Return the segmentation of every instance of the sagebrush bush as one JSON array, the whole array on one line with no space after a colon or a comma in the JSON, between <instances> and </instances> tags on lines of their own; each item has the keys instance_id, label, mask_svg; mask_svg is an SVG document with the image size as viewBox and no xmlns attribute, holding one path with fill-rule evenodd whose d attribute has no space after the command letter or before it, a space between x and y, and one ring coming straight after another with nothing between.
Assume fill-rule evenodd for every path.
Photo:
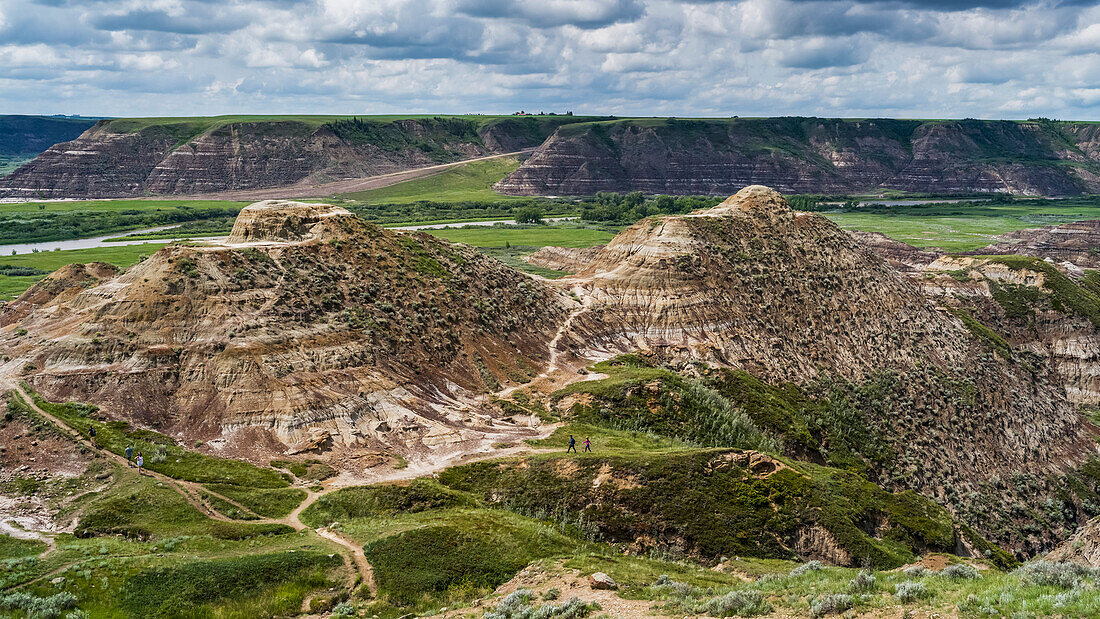
<instances>
[{"instance_id":1,"label":"sagebrush bush","mask_svg":"<svg viewBox=\"0 0 1100 619\"><path fill-rule=\"evenodd\" d=\"M15 611L21 611L28 616L45 619L55 619L61 616L62 612L75 606L77 601L76 596L68 592L63 592L47 597L37 597L25 591L20 591L0 596L0 609Z\"/></svg>"},{"instance_id":2,"label":"sagebrush bush","mask_svg":"<svg viewBox=\"0 0 1100 619\"><path fill-rule=\"evenodd\" d=\"M923 582L904 582L896 584L895 593L899 600L906 602L913 601L927 597L929 592L926 586Z\"/></svg>"},{"instance_id":3,"label":"sagebrush bush","mask_svg":"<svg viewBox=\"0 0 1100 619\"><path fill-rule=\"evenodd\" d=\"M978 570L967 564L952 564L940 572L942 576L954 579L975 579L979 577Z\"/></svg>"},{"instance_id":4,"label":"sagebrush bush","mask_svg":"<svg viewBox=\"0 0 1100 619\"><path fill-rule=\"evenodd\" d=\"M346 601L337 605L332 609L330 617L332 618L347 617L351 617L355 616L356 612L355 606Z\"/></svg>"},{"instance_id":5,"label":"sagebrush bush","mask_svg":"<svg viewBox=\"0 0 1100 619\"><path fill-rule=\"evenodd\" d=\"M1022 565L1013 572L1026 582L1038 585L1055 586L1070 589L1080 587L1082 582L1096 577L1096 570L1074 563L1063 563L1044 561L1036 561Z\"/></svg>"},{"instance_id":6,"label":"sagebrush bush","mask_svg":"<svg viewBox=\"0 0 1100 619\"><path fill-rule=\"evenodd\" d=\"M845 594L827 594L816 597L810 604L811 615L814 617L820 617L833 612L839 613L847 610L851 608L853 604L852 596Z\"/></svg>"},{"instance_id":7,"label":"sagebrush bush","mask_svg":"<svg viewBox=\"0 0 1100 619\"><path fill-rule=\"evenodd\" d=\"M761 592L753 590L736 590L705 601L697 605L694 610L712 617L749 616L753 616L770 612L772 609Z\"/></svg>"},{"instance_id":8,"label":"sagebrush bush","mask_svg":"<svg viewBox=\"0 0 1100 619\"><path fill-rule=\"evenodd\" d=\"M822 570L824 566L819 560L811 560L793 569L790 573L791 576L800 576L810 572Z\"/></svg>"},{"instance_id":9,"label":"sagebrush bush","mask_svg":"<svg viewBox=\"0 0 1100 619\"><path fill-rule=\"evenodd\" d=\"M859 573L856 577L849 582L849 590L853 593L859 593L872 591L876 589L877 583L877 579L871 572L864 570Z\"/></svg>"},{"instance_id":10,"label":"sagebrush bush","mask_svg":"<svg viewBox=\"0 0 1100 619\"><path fill-rule=\"evenodd\" d=\"M534 594L530 590L522 589L514 592L505 597L495 608L484 615L484 619L580 619L586 617L590 614L601 609L600 605L596 603L587 603L577 598L573 598L561 604L547 604L537 607L528 606L534 598Z\"/></svg>"},{"instance_id":11,"label":"sagebrush bush","mask_svg":"<svg viewBox=\"0 0 1100 619\"><path fill-rule=\"evenodd\" d=\"M930 572L921 565L916 565L904 569L903 572L907 577L914 578L923 578Z\"/></svg>"}]
</instances>

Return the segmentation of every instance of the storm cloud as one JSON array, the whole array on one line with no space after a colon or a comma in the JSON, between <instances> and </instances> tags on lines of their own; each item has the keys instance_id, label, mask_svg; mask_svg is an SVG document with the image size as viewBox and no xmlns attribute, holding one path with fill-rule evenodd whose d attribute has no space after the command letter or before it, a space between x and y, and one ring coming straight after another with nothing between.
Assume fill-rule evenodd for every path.
<instances>
[{"instance_id":1,"label":"storm cloud","mask_svg":"<svg viewBox=\"0 0 1100 619\"><path fill-rule=\"evenodd\" d=\"M58 113L115 116L247 113L507 113L518 109L628 115L784 115L1014 118L1036 116L1095 120L1100 102L1100 0L740 0L66 0L6 0L0 4L0 102L5 113Z\"/></svg>"}]
</instances>

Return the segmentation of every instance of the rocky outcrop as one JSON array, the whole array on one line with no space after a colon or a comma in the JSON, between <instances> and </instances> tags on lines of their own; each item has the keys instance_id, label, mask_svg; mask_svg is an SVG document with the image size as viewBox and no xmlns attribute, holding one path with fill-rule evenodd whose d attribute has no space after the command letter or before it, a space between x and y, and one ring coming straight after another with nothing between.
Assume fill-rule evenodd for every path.
<instances>
[{"instance_id":1,"label":"rocky outcrop","mask_svg":"<svg viewBox=\"0 0 1100 619\"><path fill-rule=\"evenodd\" d=\"M184 437L210 440L263 431L289 448L366 449L445 454L470 443L530 431L492 418L493 410L479 405L477 395L502 384L527 381L547 359L549 342L565 317L567 297L467 247L453 246L423 234L401 235L366 223L335 206L267 201L244 209L227 245L170 246L115 277L93 278L94 268L71 267L86 275L43 282L1 312L0 348L11 360L5 371L15 372L50 399L92 401L113 415Z\"/></svg>"},{"instance_id":2,"label":"rocky outcrop","mask_svg":"<svg viewBox=\"0 0 1100 619\"><path fill-rule=\"evenodd\" d=\"M715 208L686 215L645 219L617 235L577 273L555 284L578 293L586 302L562 344L590 359L643 349L671 362L700 362L743 369L774 384L789 382L807 386L841 379L882 396L867 403L862 423L887 437L894 457L875 465L879 476L893 487L917 489L939 500L1012 548L1035 550L1058 540L1059 530L1047 531L1044 539L1020 540L1010 512L989 513L987 500L1017 500L1038 509L1038 496L1053 497L1062 489L1060 476L1097 452L1090 431L1065 398L1059 376L1046 368L1007 360L987 352L982 341L957 318L941 310L911 282L824 217L791 211L780 194L764 187L748 187ZM997 481L1025 469L1035 475L1036 486L1025 492L1001 488ZM1083 520L1080 504L1067 508Z\"/></svg>"},{"instance_id":3,"label":"rocky outcrop","mask_svg":"<svg viewBox=\"0 0 1100 619\"><path fill-rule=\"evenodd\" d=\"M470 120L438 117L385 121L346 119L326 122L308 119L247 120L228 118L166 119L162 124L124 119L101 121L75 140L55 145L8 177L0 179L0 197L127 197L145 195L195 194L230 190L278 187L305 181L321 182L378 175L501 152L510 152L539 145L555 127L583 119L567 117Z\"/></svg>"},{"instance_id":4,"label":"rocky outcrop","mask_svg":"<svg viewBox=\"0 0 1100 619\"><path fill-rule=\"evenodd\" d=\"M982 255L995 254L1010 254L1023 255L1049 259L1058 264L1069 264L1078 269L1100 269L1100 220L1086 220L1053 226L1015 231L999 236L993 244L971 253Z\"/></svg>"},{"instance_id":5,"label":"rocky outcrop","mask_svg":"<svg viewBox=\"0 0 1100 619\"><path fill-rule=\"evenodd\" d=\"M640 191L673 194L729 194L748 184L766 184L787 193L853 193L889 188L933 193L994 192L1052 195L1100 191L1100 158L1096 154L1094 134L1070 123L995 121L905 121L885 119L849 120L806 118L772 118L768 119L611 121L564 127L554 134L516 171L495 186L501 192L526 195L590 195L599 191Z\"/></svg>"},{"instance_id":6,"label":"rocky outcrop","mask_svg":"<svg viewBox=\"0 0 1100 619\"><path fill-rule=\"evenodd\" d=\"M1100 405L1100 298L1045 260L1007 255L1004 259L982 257L944 256L931 263L914 281L929 295L945 306L961 309L1005 339L1012 349L1035 355L1047 362L1059 375L1069 401L1079 405Z\"/></svg>"},{"instance_id":7,"label":"rocky outcrop","mask_svg":"<svg viewBox=\"0 0 1100 619\"><path fill-rule=\"evenodd\" d=\"M226 242L230 244L265 242L299 242L326 237L331 234L330 240L338 238L332 228L332 220L342 220L350 225L354 216L344 208L321 204L279 200L269 200L256 203L242 209Z\"/></svg>"},{"instance_id":8,"label":"rocky outcrop","mask_svg":"<svg viewBox=\"0 0 1100 619\"><path fill-rule=\"evenodd\" d=\"M1049 553L1043 558L1048 561L1077 563L1093 568L1100 568L1100 517L1090 521L1071 537Z\"/></svg>"},{"instance_id":9,"label":"rocky outcrop","mask_svg":"<svg viewBox=\"0 0 1100 619\"><path fill-rule=\"evenodd\" d=\"M565 248L549 246L545 246L530 254L523 259L530 264L550 269L572 273L581 270L605 247L597 246L585 248Z\"/></svg>"}]
</instances>

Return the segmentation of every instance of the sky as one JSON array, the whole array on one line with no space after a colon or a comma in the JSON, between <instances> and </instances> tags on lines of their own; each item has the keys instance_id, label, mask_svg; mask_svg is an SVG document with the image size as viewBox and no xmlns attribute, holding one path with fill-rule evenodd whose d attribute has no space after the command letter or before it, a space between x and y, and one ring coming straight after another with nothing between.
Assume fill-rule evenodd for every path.
<instances>
[{"instance_id":1,"label":"sky","mask_svg":"<svg viewBox=\"0 0 1100 619\"><path fill-rule=\"evenodd\" d=\"M887 0L0 0L0 113L112 116L178 116L232 114L510 113L517 110L648 116L761 116L800 115L843 117L1100 119L1100 0Z\"/></svg>"}]
</instances>

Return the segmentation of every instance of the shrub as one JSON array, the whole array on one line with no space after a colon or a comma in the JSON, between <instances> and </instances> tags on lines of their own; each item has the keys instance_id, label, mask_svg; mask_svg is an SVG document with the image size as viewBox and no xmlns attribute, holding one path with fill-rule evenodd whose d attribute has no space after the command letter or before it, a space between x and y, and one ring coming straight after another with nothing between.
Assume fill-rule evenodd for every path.
<instances>
[{"instance_id":1,"label":"shrub","mask_svg":"<svg viewBox=\"0 0 1100 619\"><path fill-rule=\"evenodd\" d=\"M790 573L791 576L800 576L807 573L821 570L825 567L819 560L811 560L793 569Z\"/></svg>"},{"instance_id":2,"label":"shrub","mask_svg":"<svg viewBox=\"0 0 1100 619\"><path fill-rule=\"evenodd\" d=\"M547 604L535 608L528 606L534 597L530 590L522 589L507 595L495 608L484 615L485 619L580 619L601 608L596 602L590 604L574 597L561 605Z\"/></svg>"},{"instance_id":3,"label":"shrub","mask_svg":"<svg viewBox=\"0 0 1100 619\"><path fill-rule=\"evenodd\" d=\"M752 616L766 613L772 610L761 592L752 590L735 590L723 595L706 601L700 604L695 608L695 612L700 612L713 617Z\"/></svg>"},{"instance_id":4,"label":"shrub","mask_svg":"<svg viewBox=\"0 0 1100 619\"><path fill-rule=\"evenodd\" d=\"M928 574L928 570L921 565L916 565L904 569L903 572L907 577L914 578L923 578Z\"/></svg>"},{"instance_id":5,"label":"shrub","mask_svg":"<svg viewBox=\"0 0 1100 619\"><path fill-rule=\"evenodd\" d=\"M542 601L554 601L560 598L561 592L560 588L552 588L545 592L542 596Z\"/></svg>"},{"instance_id":6,"label":"shrub","mask_svg":"<svg viewBox=\"0 0 1100 619\"><path fill-rule=\"evenodd\" d=\"M1014 573L1021 577L1024 581L1032 584L1050 586L1056 586L1069 589L1078 588L1085 579L1095 578L1096 571L1087 567L1073 563L1061 563L1045 561L1036 561L1020 566Z\"/></svg>"},{"instance_id":7,"label":"shrub","mask_svg":"<svg viewBox=\"0 0 1100 619\"><path fill-rule=\"evenodd\" d=\"M37 617L45 619L53 619L59 617L64 610L74 607L77 601L76 596L68 592L63 592L44 598L35 596L25 591L19 591L6 595L0 596L0 609L15 611L19 610L32 617Z\"/></svg>"},{"instance_id":8,"label":"shrub","mask_svg":"<svg viewBox=\"0 0 1100 619\"><path fill-rule=\"evenodd\" d=\"M331 618L344 617L355 617L356 610L354 606L348 602L342 602L333 608L331 614Z\"/></svg>"},{"instance_id":9,"label":"shrub","mask_svg":"<svg viewBox=\"0 0 1100 619\"><path fill-rule=\"evenodd\" d=\"M904 582L896 584L895 593L899 600L906 602L914 601L928 596L928 591L926 585L922 582Z\"/></svg>"},{"instance_id":10,"label":"shrub","mask_svg":"<svg viewBox=\"0 0 1100 619\"><path fill-rule=\"evenodd\" d=\"M872 591L876 589L877 578L869 571L861 571L856 578L850 581L849 588L852 593L859 593Z\"/></svg>"},{"instance_id":11,"label":"shrub","mask_svg":"<svg viewBox=\"0 0 1100 619\"><path fill-rule=\"evenodd\" d=\"M833 612L842 612L851 608L853 603L852 596L844 594L826 594L816 597L810 604L811 616L816 617L820 617Z\"/></svg>"},{"instance_id":12,"label":"shrub","mask_svg":"<svg viewBox=\"0 0 1100 619\"><path fill-rule=\"evenodd\" d=\"M979 577L978 570L972 566L967 564L954 564L945 568L941 573L942 576L954 579L975 579Z\"/></svg>"}]
</instances>

